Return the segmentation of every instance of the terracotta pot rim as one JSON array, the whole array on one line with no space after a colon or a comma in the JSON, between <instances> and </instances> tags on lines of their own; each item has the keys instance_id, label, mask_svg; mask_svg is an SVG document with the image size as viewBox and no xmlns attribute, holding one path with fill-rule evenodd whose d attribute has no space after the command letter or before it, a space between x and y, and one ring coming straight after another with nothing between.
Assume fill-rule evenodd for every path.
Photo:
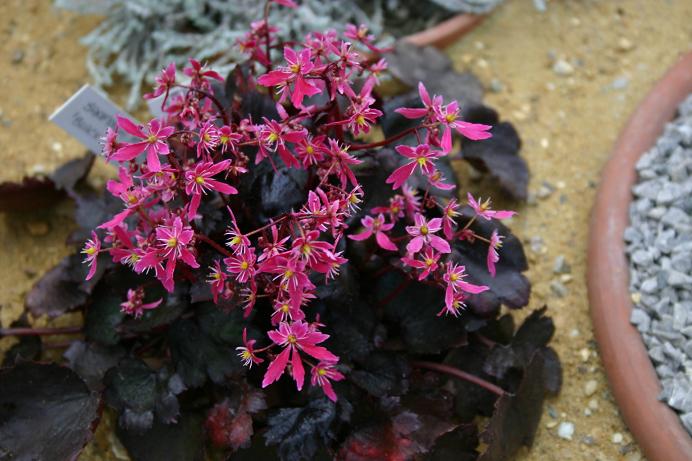
<instances>
[{"instance_id":1,"label":"terracotta pot rim","mask_svg":"<svg viewBox=\"0 0 692 461\"><path fill-rule=\"evenodd\" d=\"M443 21L432 27L416 33L403 37L402 40L422 47L429 46L433 46L439 48L445 48L473 29L485 19L486 15L464 14L459 14Z\"/></svg>"},{"instance_id":2,"label":"terracotta pot rim","mask_svg":"<svg viewBox=\"0 0 692 461\"><path fill-rule=\"evenodd\" d=\"M692 439L680 422L678 416L664 403L657 400L660 384L639 332L629 322L632 305L629 290L629 268L625 254L623 234L629 222L629 205L632 201L631 188L636 179L635 164L642 154L651 148L663 131L665 124L673 118L679 104L692 90L692 50L683 55L654 87L635 111L622 131L604 168L591 215L587 270L588 293L594 331L608 379L624 420L647 458L653 461L692 461Z\"/></svg>"}]
</instances>

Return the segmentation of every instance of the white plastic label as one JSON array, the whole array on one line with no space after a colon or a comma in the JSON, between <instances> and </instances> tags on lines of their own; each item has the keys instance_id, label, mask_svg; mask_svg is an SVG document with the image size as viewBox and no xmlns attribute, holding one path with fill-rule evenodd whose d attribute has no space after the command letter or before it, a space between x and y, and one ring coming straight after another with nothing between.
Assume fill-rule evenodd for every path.
<instances>
[{"instance_id":1,"label":"white plastic label","mask_svg":"<svg viewBox=\"0 0 692 461\"><path fill-rule=\"evenodd\" d=\"M103 94L91 86L86 84L71 97L48 118L94 153L99 154L102 150L101 138L105 135L107 128L116 128L116 115L124 116L137 123L135 119L116 105ZM118 139L127 142L129 137L125 132L119 132Z\"/></svg>"}]
</instances>

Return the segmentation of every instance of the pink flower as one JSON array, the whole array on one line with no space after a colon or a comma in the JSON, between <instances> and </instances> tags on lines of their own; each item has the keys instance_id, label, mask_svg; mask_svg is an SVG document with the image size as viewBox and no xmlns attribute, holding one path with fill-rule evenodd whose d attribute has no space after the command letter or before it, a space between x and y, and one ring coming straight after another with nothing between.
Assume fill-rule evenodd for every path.
<instances>
[{"instance_id":1,"label":"pink flower","mask_svg":"<svg viewBox=\"0 0 692 461\"><path fill-rule=\"evenodd\" d=\"M243 341L243 346L236 347L239 356L243 362L243 365L251 368L253 364L258 364L263 362L264 360L256 356L254 346L257 341L253 339L247 340L247 329L244 327L242 339Z\"/></svg>"},{"instance_id":2,"label":"pink flower","mask_svg":"<svg viewBox=\"0 0 692 461\"><path fill-rule=\"evenodd\" d=\"M291 82L294 82L294 89L291 95L291 101L296 108L302 107L302 102L305 96L313 96L322 92L314 83L310 82L306 77L315 67L311 60L311 53L309 49L304 49L298 53L287 45L284 49L284 57L288 65L277 70L271 71L266 74L259 77L257 81L260 85L270 87L281 85L285 85Z\"/></svg>"},{"instance_id":3,"label":"pink flower","mask_svg":"<svg viewBox=\"0 0 692 461\"><path fill-rule=\"evenodd\" d=\"M445 305L442 309L437 315L438 317L444 314L450 314L456 317L458 316L460 311L466 308L465 302L466 298L465 294L462 292L454 292L451 298L445 298Z\"/></svg>"},{"instance_id":4,"label":"pink flower","mask_svg":"<svg viewBox=\"0 0 692 461\"><path fill-rule=\"evenodd\" d=\"M433 235L441 229L442 223L441 218L433 218L428 222L422 214L416 213L414 218L415 226L406 226L406 230L408 234L414 237L408 244L406 248L410 254L414 254L418 252L425 246L430 245L441 253L450 253L451 249L448 242L438 236Z\"/></svg>"},{"instance_id":5,"label":"pink flower","mask_svg":"<svg viewBox=\"0 0 692 461\"><path fill-rule=\"evenodd\" d=\"M207 86L208 84L206 80L208 78L214 79L223 82L224 78L219 74L215 71L204 68L206 64L202 64L198 61L194 59L190 58L189 60L190 66L184 69L184 74L192 78L193 84Z\"/></svg>"},{"instance_id":6,"label":"pink flower","mask_svg":"<svg viewBox=\"0 0 692 461\"><path fill-rule=\"evenodd\" d=\"M487 266L488 270L494 278L496 274L495 262L496 264L499 260L499 255L497 251L502 245L502 239L505 237L498 235L496 228L491 234L487 257Z\"/></svg>"},{"instance_id":7,"label":"pink flower","mask_svg":"<svg viewBox=\"0 0 692 461\"><path fill-rule=\"evenodd\" d=\"M230 148L231 152L236 152L236 144L242 140L243 136L239 133L234 133L231 127L224 125L218 131L218 143L221 147L221 152L224 153Z\"/></svg>"},{"instance_id":8,"label":"pink flower","mask_svg":"<svg viewBox=\"0 0 692 461\"><path fill-rule=\"evenodd\" d=\"M143 95L145 99L153 99L165 93L164 103L167 96L171 88L175 85L176 75L176 69L175 65L172 61L167 67L162 70L155 80L156 85L154 91L151 93Z\"/></svg>"},{"instance_id":9,"label":"pink flower","mask_svg":"<svg viewBox=\"0 0 692 461\"><path fill-rule=\"evenodd\" d=\"M477 202L470 193L467 193L468 203L470 207L474 210L477 215L486 219L486 220L495 219L506 219L516 214L514 211L498 210L494 210L490 209L491 203L490 199L487 199L484 203L480 198Z\"/></svg>"},{"instance_id":10,"label":"pink flower","mask_svg":"<svg viewBox=\"0 0 692 461\"><path fill-rule=\"evenodd\" d=\"M420 260L408 257L403 257L401 261L408 266L422 271L419 275L418 280L421 281L428 277L430 273L435 271L439 267L438 263L440 255L431 248L426 248L422 255L422 259Z\"/></svg>"},{"instance_id":11,"label":"pink flower","mask_svg":"<svg viewBox=\"0 0 692 461\"><path fill-rule=\"evenodd\" d=\"M274 303L274 311L271 317L271 321L273 325L283 322L304 320L305 315L301 309L289 300L277 298Z\"/></svg>"},{"instance_id":12,"label":"pink flower","mask_svg":"<svg viewBox=\"0 0 692 461\"><path fill-rule=\"evenodd\" d=\"M354 186L357 186L359 183L351 169L351 166L361 164L362 160L357 159L348 153L348 147L341 147L338 141L331 138L328 139L329 147L327 152L331 158L332 163L329 167L339 178L341 183L341 187L345 187L348 181Z\"/></svg>"},{"instance_id":13,"label":"pink flower","mask_svg":"<svg viewBox=\"0 0 692 461\"><path fill-rule=\"evenodd\" d=\"M296 257L300 258L311 266L325 263L329 260L333 250L333 246L328 242L319 240L320 233L317 229L308 232L304 232L302 236L295 238L291 250L292 254Z\"/></svg>"},{"instance_id":14,"label":"pink flower","mask_svg":"<svg viewBox=\"0 0 692 461\"><path fill-rule=\"evenodd\" d=\"M226 236L230 237L226 244L237 254L242 254L246 252L249 248L251 243L248 237L241 232L239 228L235 217L230 207L227 207L231 218L231 223L232 225L230 229L226 231Z\"/></svg>"},{"instance_id":15,"label":"pink flower","mask_svg":"<svg viewBox=\"0 0 692 461\"><path fill-rule=\"evenodd\" d=\"M199 132L199 140L197 146L197 156L201 157L203 153L208 154L215 149L219 142L219 131L212 121L206 121Z\"/></svg>"},{"instance_id":16,"label":"pink flower","mask_svg":"<svg viewBox=\"0 0 692 461\"><path fill-rule=\"evenodd\" d=\"M238 282L245 283L254 278L256 271L256 257L253 248L236 257L235 256L231 256L224 259L224 263L229 273L236 274L236 279Z\"/></svg>"},{"instance_id":17,"label":"pink flower","mask_svg":"<svg viewBox=\"0 0 692 461\"><path fill-rule=\"evenodd\" d=\"M339 358L323 347L315 345L327 340L330 336L319 332L302 321L297 321L289 324L285 322L280 323L278 330L269 331L268 334L274 343L285 349L277 355L267 368L262 384L263 389L280 378L290 359L291 365L291 374L296 383L298 391L302 389L304 381L305 372L299 352L303 352L318 360L332 362L337 362Z\"/></svg>"},{"instance_id":18,"label":"pink flower","mask_svg":"<svg viewBox=\"0 0 692 461\"><path fill-rule=\"evenodd\" d=\"M272 237L272 241L270 242L266 241L263 237L260 244L263 249L262 254L257 258L260 262L266 259L276 256L285 251L285 244L290 238L290 236L286 236L282 238L279 238L279 233L278 229L276 225L272 225L270 229Z\"/></svg>"},{"instance_id":19,"label":"pink flower","mask_svg":"<svg viewBox=\"0 0 692 461\"><path fill-rule=\"evenodd\" d=\"M218 303L219 294L225 299L227 299L231 293L227 293L227 274L223 270L218 260L215 260L208 278L208 282L210 285L214 303Z\"/></svg>"},{"instance_id":20,"label":"pink flower","mask_svg":"<svg viewBox=\"0 0 692 461\"><path fill-rule=\"evenodd\" d=\"M165 271L162 281L165 287L169 292L173 290L173 276L177 261L181 260L194 269L199 267L199 266L192 251L188 247L191 243L194 236L194 232L190 226L184 226L180 217L175 216L171 226L159 226L155 229L155 233L163 258L167 259Z\"/></svg>"},{"instance_id":21,"label":"pink flower","mask_svg":"<svg viewBox=\"0 0 692 461\"><path fill-rule=\"evenodd\" d=\"M159 120L154 119L149 122L146 127L142 126L138 126L129 120L118 115L117 118L118 127L134 137L144 139L144 141L135 143L124 143L123 147L120 147L112 157L114 160L122 162L132 160L140 154L145 152L147 157L147 165L149 169L154 172L161 171L161 166L158 155L168 155L170 151L169 147L166 141L173 133L175 129L171 126L164 126Z\"/></svg>"},{"instance_id":22,"label":"pink flower","mask_svg":"<svg viewBox=\"0 0 692 461\"><path fill-rule=\"evenodd\" d=\"M143 288L140 287L136 289L128 289L127 300L120 304L122 312L129 315L133 315L135 318L139 318L143 315L144 311L154 309L160 305L163 299L148 303L144 303L143 301L145 293Z\"/></svg>"},{"instance_id":23,"label":"pink flower","mask_svg":"<svg viewBox=\"0 0 692 461\"><path fill-rule=\"evenodd\" d=\"M201 201L202 194L206 194L208 190L214 190L220 193L227 194L237 194L237 189L227 184L217 180L211 179L216 175L227 170L232 160L225 160L216 164L212 162L201 162L196 164L193 170L189 170L185 172L185 191L191 198L188 210L188 220L194 219Z\"/></svg>"},{"instance_id":24,"label":"pink flower","mask_svg":"<svg viewBox=\"0 0 692 461\"><path fill-rule=\"evenodd\" d=\"M103 147L102 152L107 161L111 160L114 153L118 150L117 135L117 126L115 130L114 130L109 127L106 131L106 134L101 139Z\"/></svg>"},{"instance_id":25,"label":"pink flower","mask_svg":"<svg viewBox=\"0 0 692 461\"><path fill-rule=\"evenodd\" d=\"M324 152L326 148L324 142L326 136L322 135L314 137L308 135L301 140L295 147L296 153L305 168L316 164L324 158Z\"/></svg>"},{"instance_id":26,"label":"pink flower","mask_svg":"<svg viewBox=\"0 0 692 461\"><path fill-rule=\"evenodd\" d=\"M446 179L440 170L434 169L431 173L426 175L427 178L430 185L439 189L444 190L453 190L456 186L452 184L446 183L444 182Z\"/></svg>"},{"instance_id":27,"label":"pink flower","mask_svg":"<svg viewBox=\"0 0 692 461\"><path fill-rule=\"evenodd\" d=\"M383 215L380 213L377 217L367 216L362 219L361 222L365 229L364 231L358 234L352 234L347 237L353 240L360 241L367 239L374 233L375 234L377 245L386 250L392 251L396 251L398 250L397 246L393 243L385 233L393 228L395 224L391 223L387 224Z\"/></svg>"},{"instance_id":28,"label":"pink flower","mask_svg":"<svg viewBox=\"0 0 692 461\"><path fill-rule=\"evenodd\" d=\"M298 167L299 164L297 160L286 147L286 142L295 143L300 143L307 135L306 130L288 130L285 126L274 120L264 119L265 124L260 126L260 130L258 136L260 141L258 153L255 160L256 164L269 156L269 152L276 151L279 155L284 163L289 167Z\"/></svg>"},{"instance_id":29,"label":"pink flower","mask_svg":"<svg viewBox=\"0 0 692 461\"><path fill-rule=\"evenodd\" d=\"M291 8L296 8L298 5L292 0L272 0L274 3Z\"/></svg>"},{"instance_id":30,"label":"pink flower","mask_svg":"<svg viewBox=\"0 0 692 461\"><path fill-rule=\"evenodd\" d=\"M333 389L330 380L335 381L340 381L345 378L343 374L336 370L334 364L326 362L320 362L311 369L311 385L321 387L327 397L335 403L337 400L337 396Z\"/></svg>"},{"instance_id":31,"label":"pink flower","mask_svg":"<svg viewBox=\"0 0 692 461\"><path fill-rule=\"evenodd\" d=\"M81 253L85 255L84 263L87 263L89 266L89 271L86 277L86 280L90 280L94 275L96 271L97 265L97 260L99 253L101 249L101 243L96 233L92 231L91 236L92 238L87 241Z\"/></svg>"},{"instance_id":32,"label":"pink flower","mask_svg":"<svg viewBox=\"0 0 692 461\"><path fill-rule=\"evenodd\" d=\"M445 301L448 308L453 304L456 293L463 292L473 294L478 294L488 290L489 288L485 286L474 285L463 280L466 276L465 267L461 265L451 263L447 265L447 272L443 275L443 279L447 284L445 296Z\"/></svg>"},{"instance_id":33,"label":"pink flower","mask_svg":"<svg viewBox=\"0 0 692 461\"><path fill-rule=\"evenodd\" d=\"M442 138L441 146L445 152L451 151L452 145L452 137L451 130L453 129L462 135L472 140L480 140L489 138L493 135L487 131L493 127L489 125L469 123L459 120L459 107L457 101L453 101L446 106L442 106L436 107L437 116L436 120L445 127Z\"/></svg>"},{"instance_id":34,"label":"pink flower","mask_svg":"<svg viewBox=\"0 0 692 461\"><path fill-rule=\"evenodd\" d=\"M387 185L391 183L393 189L397 189L402 186L405 182L414 172L417 166L426 175L431 174L434 170L434 160L442 156L443 152L431 150L429 144L421 144L414 148L404 145L397 146L396 151L403 156L412 159L412 161L396 169L386 180Z\"/></svg>"},{"instance_id":35,"label":"pink flower","mask_svg":"<svg viewBox=\"0 0 692 461\"><path fill-rule=\"evenodd\" d=\"M436 108L440 107L443 99L439 96L435 96L432 100L429 94L423 83L419 81L418 87L419 95L424 105L424 108L399 108L394 111L409 119L418 119L434 113Z\"/></svg>"},{"instance_id":36,"label":"pink flower","mask_svg":"<svg viewBox=\"0 0 692 461\"><path fill-rule=\"evenodd\" d=\"M461 214L457 211L459 207L458 202L456 198L452 198L445 206L442 211L442 218L443 232L448 241L454 239L454 232L453 228L456 224L455 218Z\"/></svg>"}]
</instances>

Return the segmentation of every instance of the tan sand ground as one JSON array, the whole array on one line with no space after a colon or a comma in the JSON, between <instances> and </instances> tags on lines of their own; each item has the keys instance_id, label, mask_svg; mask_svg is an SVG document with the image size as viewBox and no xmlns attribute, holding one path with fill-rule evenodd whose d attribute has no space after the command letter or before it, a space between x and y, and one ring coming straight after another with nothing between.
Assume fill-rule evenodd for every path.
<instances>
[{"instance_id":1,"label":"tan sand ground","mask_svg":"<svg viewBox=\"0 0 692 461\"><path fill-rule=\"evenodd\" d=\"M475 31L448 50L458 68L474 70L488 87L494 86L499 92L488 91L487 101L499 109L503 116L516 124L524 140L523 154L532 170L531 190L537 192L545 180L557 188L549 197L519 208L520 215L512 225L516 233L526 240L539 235L545 242L545 252L529 252L532 265L529 275L534 285L532 308L547 303L558 328L553 344L561 357L565 371L563 392L548 404L533 448L521 454L520 460L636 460L641 458L613 403L593 340L584 280L587 224L599 171L623 122L649 88L682 51L692 48L692 0L551 1L545 14L535 11L530 0L510 0ZM1 0L0 5L0 138L1 180L18 179L26 173L49 172L56 166L83 153L79 145L45 120L49 113L89 79L84 68L84 50L76 41L99 21L95 18L78 17L52 8L50 0ZM7 327L22 311L23 296L37 277L69 251L62 243L72 225L68 203L53 210L24 216L0 214L0 323ZM125 459L121 448L111 448L107 431L100 431L97 444L89 446L81 460ZM552 273L553 260L563 254L572 268L571 280L564 280L568 293L560 298L549 287L558 276ZM556 436L559 422L572 422L576 428L571 441ZM569 66L560 65L566 75L558 75L553 68L556 60L564 60ZM585 386L591 380L598 384L594 393L586 397ZM624 437L620 444L611 440L618 432ZM0 349L9 346L10 339L0 340ZM101 181L104 174L96 174L94 181Z\"/></svg>"}]
</instances>

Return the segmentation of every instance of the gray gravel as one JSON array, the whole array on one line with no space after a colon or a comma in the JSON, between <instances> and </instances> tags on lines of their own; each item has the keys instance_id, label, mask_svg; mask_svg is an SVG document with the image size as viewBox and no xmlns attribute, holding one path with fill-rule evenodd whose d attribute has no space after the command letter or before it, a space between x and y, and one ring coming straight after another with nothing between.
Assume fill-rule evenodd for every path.
<instances>
[{"instance_id":1,"label":"gray gravel","mask_svg":"<svg viewBox=\"0 0 692 461\"><path fill-rule=\"evenodd\" d=\"M662 384L662 391L658 398L677 411L684 426L692 435L692 95L679 107L679 117L667 126L664 133L651 150L642 156L637 165L638 181L633 188L634 199L630 208L630 225L624 233L630 268L630 288L635 306L630 319L640 332Z\"/></svg>"}]
</instances>

